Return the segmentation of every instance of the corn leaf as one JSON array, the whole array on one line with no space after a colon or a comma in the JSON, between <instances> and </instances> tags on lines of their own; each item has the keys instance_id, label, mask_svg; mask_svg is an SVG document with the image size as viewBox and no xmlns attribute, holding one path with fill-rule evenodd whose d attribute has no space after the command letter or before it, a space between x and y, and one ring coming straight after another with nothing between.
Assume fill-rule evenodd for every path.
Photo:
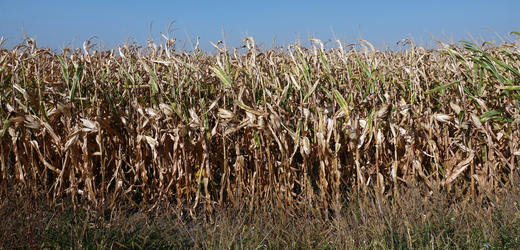
<instances>
[{"instance_id":1,"label":"corn leaf","mask_svg":"<svg viewBox=\"0 0 520 250\"><path fill-rule=\"evenodd\" d=\"M456 81L442 86L440 86L431 90L429 90L423 93L425 94L429 94L443 90L452 86L460 82Z\"/></svg>"}]
</instances>

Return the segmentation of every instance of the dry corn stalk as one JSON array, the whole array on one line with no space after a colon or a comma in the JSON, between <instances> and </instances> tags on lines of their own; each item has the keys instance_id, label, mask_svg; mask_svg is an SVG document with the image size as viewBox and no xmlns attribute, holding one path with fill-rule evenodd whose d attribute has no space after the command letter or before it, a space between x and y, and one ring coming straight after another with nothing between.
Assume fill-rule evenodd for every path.
<instances>
[{"instance_id":1,"label":"dry corn stalk","mask_svg":"<svg viewBox=\"0 0 520 250\"><path fill-rule=\"evenodd\" d=\"M38 187L49 191L54 200L68 197L84 199L98 205L121 200L135 205L169 200L188 208L192 214L202 206L210 213L215 204L244 200L253 206L272 200L284 206L304 202L323 208L336 205L346 190L376 188L383 198L394 191L399 179L425 183L432 191L438 182L446 186L458 185L459 180L473 179L488 193L498 186L489 180L512 180L520 155L518 149L520 108L517 88L508 83L518 81L518 43L509 48L487 47L485 52L478 45L444 46L436 51L424 49L378 52L365 40L360 47L325 49L322 42L313 38L310 49L294 44L285 49L263 50L249 37L244 40L249 51L241 55L217 45L217 54L173 52L175 39L168 39L163 45L149 42L147 46L126 45L107 51L94 51L89 43L85 43L83 51L66 48L60 54L36 46L32 40L27 40L10 50L0 49L0 80L5 86L0 97L0 150L1 154L0 194L5 196L12 186L7 183L17 183L16 187L37 194Z\"/></svg>"}]
</instances>

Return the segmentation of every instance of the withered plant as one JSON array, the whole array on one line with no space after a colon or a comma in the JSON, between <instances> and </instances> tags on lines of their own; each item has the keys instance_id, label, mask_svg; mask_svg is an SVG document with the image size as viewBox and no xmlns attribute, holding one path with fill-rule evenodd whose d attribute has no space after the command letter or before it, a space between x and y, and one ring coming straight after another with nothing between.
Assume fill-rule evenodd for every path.
<instances>
[{"instance_id":1,"label":"withered plant","mask_svg":"<svg viewBox=\"0 0 520 250\"><path fill-rule=\"evenodd\" d=\"M337 48L327 49L319 39L311 38L309 48L298 45L262 49L249 37L243 41L245 50L227 48L220 43L215 45L216 53L178 51L174 37L159 45L151 41L144 47L135 44L119 46L111 50L100 50L88 39L81 48L66 48L60 52L38 47L35 40L29 38L13 48L0 50L0 116L0 195L4 200L10 191L22 196L46 194L50 202L87 200L93 207L169 203L194 213L201 211L211 212L215 207L246 203L251 207L269 205L273 207L292 208L299 204L312 205L326 213L339 210L349 190L361 194L376 189L377 202L384 202L390 197L400 198L398 187L425 183L430 192L451 191L454 185L463 192L465 199L476 198L499 204L501 191L519 183L513 181L520 166L520 41L502 44L484 43L439 44L439 49L426 49L406 40L401 42L402 50L378 52L369 42L360 39L358 44L337 44Z\"/></svg>"}]
</instances>

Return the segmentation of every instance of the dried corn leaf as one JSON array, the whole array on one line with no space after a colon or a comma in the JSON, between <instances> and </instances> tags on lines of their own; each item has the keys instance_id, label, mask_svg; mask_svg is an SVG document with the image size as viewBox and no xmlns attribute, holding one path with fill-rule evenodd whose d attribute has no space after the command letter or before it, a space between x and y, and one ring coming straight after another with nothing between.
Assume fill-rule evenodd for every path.
<instances>
[{"instance_id":1,"label":"dried corn leaf","mask_svg":"<svg viewBox=\"0 0 520 250\"><path fill-rule=\"evenodd\" d=\"M474 153L470 153L469 157L467 158L463 161L458 164L453 171L442 183L443 186L447 186L448 185L454 181L470 164L473 160L474 156Z\"/></svg>"}]
</instances>

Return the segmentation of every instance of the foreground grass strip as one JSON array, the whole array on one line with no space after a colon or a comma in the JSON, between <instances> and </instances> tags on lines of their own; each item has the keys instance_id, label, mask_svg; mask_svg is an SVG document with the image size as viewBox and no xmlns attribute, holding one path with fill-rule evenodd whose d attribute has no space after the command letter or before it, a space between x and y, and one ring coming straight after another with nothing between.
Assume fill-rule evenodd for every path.
<instances>
[{"instance_id":1,"label":"foreground grass strip","mask_svg":"<svg viewBox=\"0 0 520 250\"><path fill-rule=\"evenodd\" d=\"M401 197L378 205L376 190L371 190L367 194L351 193L338 213L328 217L316 206L300 205L289 210L277 208L267 204L254 208L252 212L243 208L246 204L231 208L217 208L211 216L202 215L192 218L177 208L164 204L153 209L146 207L138 209L92 209L86 202L75 208L71 205L49 206L44 199L14 199L9 202L4 202L0 208L0 215L4 220L4 225L0 231L2 249L29 248L74 248L78 249L105 248L119 248L190 249L194 248L213 249L233 248L322 249L338 248L343 249L371 249L378 248L401 249L435 249L442 248L481 249L517 249L520 245L520 193L518 189L503 194L501 203L475 202L452 204L450 199L463 197L462 192L453 197L439 193L423 197L421 187L409 187L401 190ZM300 211L296 217L294 211Z\"/></svg>"}]
</instances>

